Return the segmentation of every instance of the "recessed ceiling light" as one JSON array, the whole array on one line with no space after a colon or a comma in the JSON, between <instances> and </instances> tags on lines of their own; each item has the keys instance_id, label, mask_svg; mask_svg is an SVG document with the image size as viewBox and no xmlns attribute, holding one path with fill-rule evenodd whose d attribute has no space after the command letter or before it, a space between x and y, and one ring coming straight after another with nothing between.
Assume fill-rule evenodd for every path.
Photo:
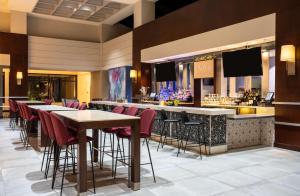
<instances>
[{"instance_id":1,"label":"recessed ceiling light","mask_svg":"<svg viewBox=\"0 0 300 196\"><path fill-rule=\"evenodd\" d=\"M79 9L81 10L88 11L90 12L93 11L90 6L85 6L87 5L83 6Z\"/></svg>"}]
</instances>

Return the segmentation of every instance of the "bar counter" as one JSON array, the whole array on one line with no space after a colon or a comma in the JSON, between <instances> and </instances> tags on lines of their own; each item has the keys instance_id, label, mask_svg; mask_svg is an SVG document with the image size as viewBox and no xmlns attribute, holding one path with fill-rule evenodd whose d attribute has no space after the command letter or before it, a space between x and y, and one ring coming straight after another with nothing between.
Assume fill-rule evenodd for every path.
<instances>
[{"instance_id":1,"label":"bar counter","mask_svg":"<svg viewBox=\"0 0 300 196\"><path fill-rule=\"evenodd\" d=\"M236 110L234 109L193 107L185 107L165 106L149 104L123 103L108 101L92 101L91 103L95 109L99 109L105 106L111 109L113 106L136 107L142 110L147 108L156 110L159 116L161 110L165 110L169 118L173 118L174 119L179 118L180 112L185 111L187 112L190 119L204 122L204 130L206 135L208 146L208 154L214 154L223 153L231 149L241 148L246 147L259 145L272 146L274 138L274 115L258 114L236 115ZM155 133L159 133L160 126L155 121L153 131ZM175 127L171 126L169 137L175 136ZM194 141L197 141L196 137Z\"/></svg>"}]
</instances>

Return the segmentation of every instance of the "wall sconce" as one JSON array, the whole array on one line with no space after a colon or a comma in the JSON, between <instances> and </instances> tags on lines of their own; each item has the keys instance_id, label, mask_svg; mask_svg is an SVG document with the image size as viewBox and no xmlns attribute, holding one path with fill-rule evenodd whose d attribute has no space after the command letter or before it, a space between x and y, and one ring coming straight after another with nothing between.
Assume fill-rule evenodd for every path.
<instances>
[{"instance_id":1,"label":"wall sconce","mask_svg":"<svg viewBox=\"0 0 300 196\"><path fill-rule=\"evenodd\" d=\"M23 74L22 72L17 72L16 78L17 80L17 85L21 85L22 84Z\"/></svg>"},{"instance_id":2,"label":"wall sconce","mask_svg":"<svg viewBox=\"0 0 300 196\"><path fill-rule=\"evenodd\" d=\"M286 62L286 66L287 74L290 75L296 75L296 71L295 64L296 60L295 57L296 49L294 45L282 45L281 48L281 53L280 60L284 62Z\"/></svg>"},{"instance_id":3,"label":"wall sconce","mask_svg":"<svg viewBox=\"0 0 300 196\"><path fill-rule=\"evenodd\" d=\"M137 78L137 70L130 70L130 78L135 81Z\"/></svg>"}]
</instances>

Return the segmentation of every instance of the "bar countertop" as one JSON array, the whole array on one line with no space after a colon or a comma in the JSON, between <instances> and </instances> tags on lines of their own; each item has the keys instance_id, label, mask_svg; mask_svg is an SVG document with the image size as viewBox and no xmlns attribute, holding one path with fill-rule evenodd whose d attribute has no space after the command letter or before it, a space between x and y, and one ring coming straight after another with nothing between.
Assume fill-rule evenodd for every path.
<instances>
[{"instance_id":1,"label":"bar countertop","mask_svg":"<svg viewBox=\"0 0 300 196\"><path fill-rule=\"evenodd\" d=\"M188 107L183 107L169 106L165 106L149 104L128 103L122 103L110 101L91 101L92 104L101 104L106 105L123 106L128 107L132 106L143 109L148 108L156 110L163 110L171 112L178 112L185 111L188 113L194 114L211 115L233 115L237 112L233 109L213 108L208 108Z\"/></svg>"}]
</instances>

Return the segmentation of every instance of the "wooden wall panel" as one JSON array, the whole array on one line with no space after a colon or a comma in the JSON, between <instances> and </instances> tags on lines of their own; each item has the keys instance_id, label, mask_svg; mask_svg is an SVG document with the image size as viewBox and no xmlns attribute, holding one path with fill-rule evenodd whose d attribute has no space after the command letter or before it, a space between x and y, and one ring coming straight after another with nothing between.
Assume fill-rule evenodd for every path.
<instances>
[{"instance_id":1,"label":"wooden wall panel","mask_svg":"<svg viewBox=\"0 0 300 196\"><path fill-rule=\"evenodd\" d=\"M101 65L100 54L101 46L99 43L79 41L68 40L40 37L30 36L28 46L29 44L29 68L32 69L60 70L73 71L95 71L101 69Z\"/></svg>"},{"instance_id":2,"label":"wooden wall panel","mask_svg":"<svg viewBox=\"0 0 300 196\"><path fill-rule=\"evenodd\" d=\"M11 63L10 68L10 77L9 75L10 89L9 87L10 96L26 96L28 87L27 84L28 59L28 39L27 35L0 32L0 53L6 54L10 54L11 57L10 62ZM16 76L17 71L23 72L23 76L22 85L17 85Z\"/></svg>"},{"instance_id":3,"label":"wooden wall panel","mask_svg":"<svg viewBox=\"0 0 300 196\"><path fill-rule=\"evenodd\" d=\"M290 105L276 105L275 109L276 121L279 122L297 123L299 123L300 125L300 106ZM300 133L300 128L299 131ZM299 142L300 144L300 141Z\"/></svg>"},{"instance_id":4,"label":"wooden wall panel","mask_svg":"<svg viewBox=\"0 0 300 196\"><path fill-rule=\"evenodd\" d=\"M291 126L279 125L275 125L275 146L277 147L286 148L288 149L300 151L299 140L300 142L300 132L299 127Z\"/></svg>"},{"instance_id":5,"label":"wooden wall panel","mask_svg":"<svg viewBox=\"0 0 300 196\"><path fill-rule=\"evenodd\" d=\"M300 18L300 6L281 12L277 14L276 37L276 101L281 102L300 102L300 92L299 88L300 84L300 20L296 20ZM276 132L275 145L277 146L300 151L300 126L276 125ZM276 105L275 109L276 117L276 121L279 122L300 124L300 106L294 105ZM296 46L296 76L288 76L286 70L285 63L280 61L280 52L281 46L287 44L292 44Z\"/></svg>"}]
</instances>

